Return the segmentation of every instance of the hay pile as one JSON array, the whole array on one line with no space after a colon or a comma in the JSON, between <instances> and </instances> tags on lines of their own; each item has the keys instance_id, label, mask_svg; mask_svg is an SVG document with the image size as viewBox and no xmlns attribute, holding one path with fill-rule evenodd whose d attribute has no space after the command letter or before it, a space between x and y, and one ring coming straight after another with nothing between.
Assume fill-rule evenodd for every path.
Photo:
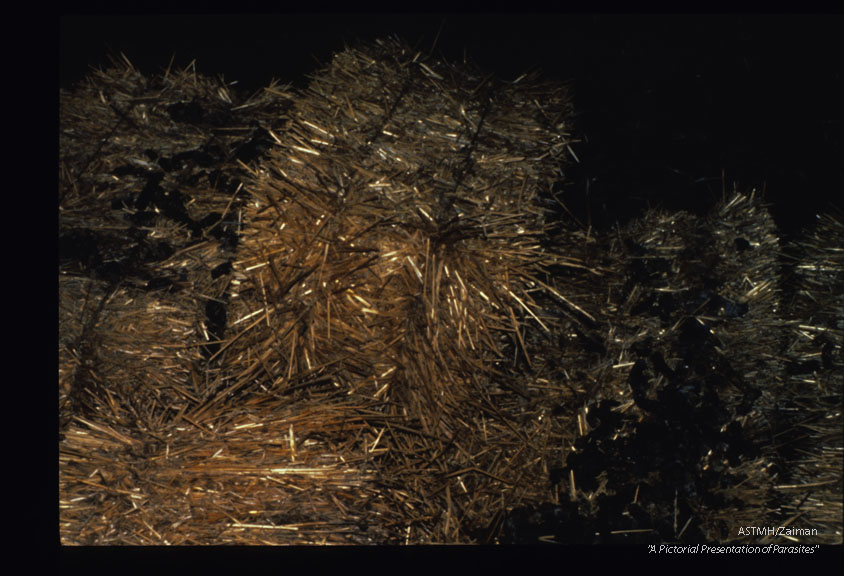
<instances>
[{"instance_id":1,"label":"hay pile","mask_svg":"<svg viewBox=\"0 0 844 576\"><path fill-rule=\"evenodd\" d=\"M844 417L842 411L844 380L844 243L844 214L836 208L818 217L815 227L787 251L788 270L793 273L789 286L785 364L786 394L776 400L778 416L773 448L785 463L780 463L776 470L779 495L784 513L823 532L837 526L837 543L842 543L841 530L844 507L842 497Z\"/></svg>"},{"instance_id":2,"label":"hay pile","mask_svg":"<svg viewBox=\"0 0 844 576\"><path fill-rule=\"evenodd\" d=\"M440 63L391 40L337 54L299 95L276 84L252 96L189 69L147 79L125 62L93 75L75 93L62 93L60 144L60 531L63 544L221 544L567 542L737 541L735 515L748 525L802 519L823 529L800 542L840 542L841 439L841 254L815 240L800 247L801 305L784 305L776 228L757 197L735 193L707 217L653 212L620 230L596 236L555 215L559 202L550 191L569 152L570 101L565 88L529 77L505 84L464 65ZM796 429L809 430L793 454L782 454L770 431L793 436ZM809 406L806 421L781 417L783 399ZM840 220L829 220L817 234L841 234ZM811 363L820 345L823 363Z\"/></svg>"}]
</instances>

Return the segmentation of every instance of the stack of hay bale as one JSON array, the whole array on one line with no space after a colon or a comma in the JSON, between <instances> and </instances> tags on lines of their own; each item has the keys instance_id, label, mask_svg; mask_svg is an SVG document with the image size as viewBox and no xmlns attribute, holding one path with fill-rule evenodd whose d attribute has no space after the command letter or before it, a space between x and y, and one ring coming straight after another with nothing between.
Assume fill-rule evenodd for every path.
<instances>
[{"instance_id":1,"label":"stack of hay bale","mask_svg":"<svg viewBox=\"0 0 844 576\"><path fill-rule=\"evenodd\" d=\"M84 87L62 96L60 155L60 517L63 543L217 543L648 542L667 539L737 541L732 516L757 524L804 516L824 529L801 542L841 542L840 509L827 502L840 493L841 437L829 421L841 399L840 253L810 242L800 256L807 287L797 308L784 304L776 228L757 197L735 193L706 218L655 212L603 237L560 218L552 188L569 153L571 104L565 88L526 77L507 84L470 68L426 58L399 42L389 40L338 54L299 95L275 85L250 97L190 69L148 80L126 63L91 76ZM769 430L792 433L805 422L781 417L782 399L808 405L813 427L804 442L812 458L790 471L796 457L778 452ZM796 374L811 364L819 389L806 390ZM831 312L814 316L811 297L820 297ZM840 221L829 220L826 233L840 232ZM814 332L797 322L812 315ZM811 363L818 346L824 362ZM809 482L821 470L823 484Z\"/></svg>"}]
</instances>

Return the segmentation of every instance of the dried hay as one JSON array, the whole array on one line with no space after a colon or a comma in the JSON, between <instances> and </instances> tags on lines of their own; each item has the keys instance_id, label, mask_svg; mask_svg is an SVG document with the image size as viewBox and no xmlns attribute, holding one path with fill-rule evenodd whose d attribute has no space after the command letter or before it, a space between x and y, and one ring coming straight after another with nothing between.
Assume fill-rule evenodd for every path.
<instances>
[{"instance_id":1,"label":"dried hay","mask_svg":"<svg viewBox=\"0 0 844 576\"><path fill-rule=\"evenodd\" d=\"M841 542L841 219L826 218L815 237L798 246L796 304L785 305L776 227L758 197L735 193L706 218L653 211L620 230L597 236L553 217L551 188L569 151L570 102L565 88L529 77L503 84L470 68L427 59L392 40L340 53L297 95L276 84L250 97L190 69L147 79L125 62L91 76L85 86L61 98L60 183L60 534L64 544L308 544L524 542L650 542L656 539L738 541L737 525L791 522L820 529L800 542ZM796 443L787 455L770 431ZM783 417L782 405L800 406L800 418Z\"/></svg>"}]
</instances>

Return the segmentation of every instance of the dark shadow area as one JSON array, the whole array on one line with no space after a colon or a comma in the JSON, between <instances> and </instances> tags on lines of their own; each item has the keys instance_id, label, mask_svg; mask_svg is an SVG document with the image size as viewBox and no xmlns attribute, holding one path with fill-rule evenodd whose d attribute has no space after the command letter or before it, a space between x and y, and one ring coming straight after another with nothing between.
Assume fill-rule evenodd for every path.
<instances>
[{"instance_id":1,"label":"dark shadow area","mask_svg":"<svg viewBox=\"0 0 844 576\"><path fill-rule=\"evenodd\" d=\"M145 73L164 70L173 56L175 66L185 66L195 59L200 72L219 75L255 90L275 79L303 88L308 75L346 45L395 33L424 52L432 50L451 61L467 59L503 79L514 79L527 69L540 68L547 78L569 81L574 91L577 116L574 132L582 142L574 149L580 161L567 172L563 196L571 210L599 227L625 221L649 206L702 211L733 186L763 190L785 237L810 222L844 180L842 141L842 78L835 54L841 17L788 16L449 15L290 15L258 16L71 16L61 19L60 85L68 88L81 79L89 66L106 65L108 53L123 53Z\"/></svg>"}]
</instances>

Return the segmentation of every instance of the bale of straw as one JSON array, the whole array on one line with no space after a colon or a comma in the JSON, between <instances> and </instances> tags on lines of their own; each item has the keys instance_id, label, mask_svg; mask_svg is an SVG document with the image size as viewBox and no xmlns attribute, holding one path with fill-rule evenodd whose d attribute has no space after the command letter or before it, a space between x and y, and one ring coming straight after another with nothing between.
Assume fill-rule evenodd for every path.
<instances>
[{"instance_id":1,"label":"bale of straw","mask_svg":"<svg viewBox=\"0 0 844 576\"><path fill-rule=\"evenodd\" d=\"M606 269L606 305L598 307L600 325L590 332L574 331L569 340L593 351L582 376L594 383L569 414L571 448L563 465L551 471L551 479L569 498L512 509L505 520L500 541L511 543L546 541L577 543L650 543L661 541L739 543L840 543L842 538L841 495L842 462L841 391L842 378L840 316L840 231L836 219L827 217L813 240L790 247L802 279L795 288L780 264L784 257L772 218L756 194L733 193L706 217L652 210L606 239L609 256L617 259ZM778 527L775 534L746 532L764 526ZM788 302L784 293L796 291L802 302ZM823 234L830 242L822 247L817 234ZM806 360L822 354L827 362ZM799 331L803 342L794 342L794 331Z\"/></svg>"},{"instance_id":2,"label":"bale of straw","mask_svg":"<svg viewBox=\"0 0 844 576\"><path fill-rule=\"evenodd\" d=\"M789 298L786 320L785 375L786 389L771 409L776 411L775 441L775 493L783 515L797 527L813 529L828 535L822 542L841 543L844 512L842 505L842 479L844 475L844 422L841 417L844 389L844 215L837 207L831 207L819 216L815 226L790 246L786 254L788 269L794 274L786 284ZM797 534L801 542L805 536Z\"/></svg>"},{"instance_id":3,"label":"bale of straw","mask_svg":"<svg viewBox=\"0 0 844 576\"><path fill-rule=\"evenodd\" d=\"M389 511L405 519L395 541L460 541L499 512L501 495L523 491L525 468L507 466L487 456L476 433L497 426L513 457L527 457L530 440L517 430L505 431L494 395L515 355L536 364L525 342L537 332L550 333L554 318L546 318L535 300L540 292L552 293L547 275L549 267L573 265L578 259L545 246L547 201L568 146L569 99L564 87L542 84L529 77L505 84L467 68L424 59L398 42L384 41L372 47L342 52L317 74L290 111L291 124L265 162L254 170L247 187L252 194L235 271L242 280L230 306L239 329L224 354L233 374L218 399L263 386L266 394L304 396L320 394L375 404L385 420L367 451L378 455ZM541 466L529 473L539 478Z\"/></svg>"}]
</instances>

